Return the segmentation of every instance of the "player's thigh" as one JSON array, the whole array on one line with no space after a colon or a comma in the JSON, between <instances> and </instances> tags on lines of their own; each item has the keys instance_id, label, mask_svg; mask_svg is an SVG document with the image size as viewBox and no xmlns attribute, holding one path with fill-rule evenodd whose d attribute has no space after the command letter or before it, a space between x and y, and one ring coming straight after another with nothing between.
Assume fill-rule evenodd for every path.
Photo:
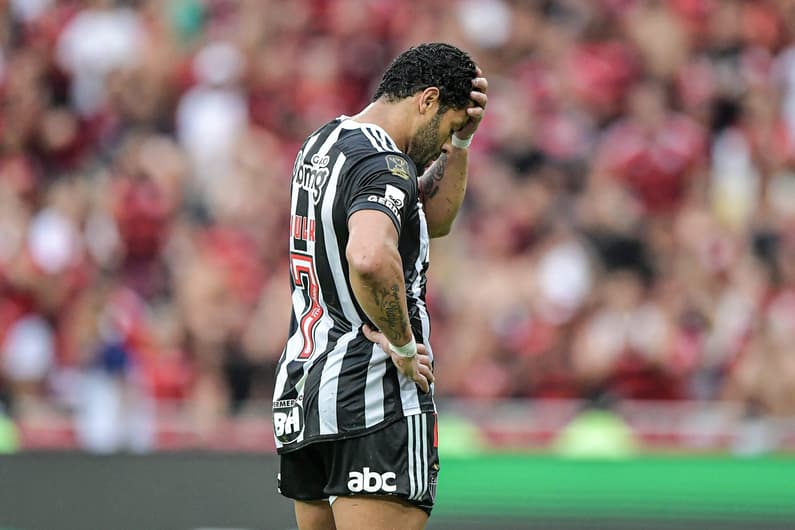
<instances>
[{"instance_id":1,"label":"player's thigh","mask_svg":"<svg viewBox=\"0 0 795 530\"><path fill-rule=\"evenodd\" d=\"M337 530L421 530L425 528L428 518L427 512L420 508L394 497L360 496L338 497L333 503L332 507Z\"/></svg>"},{"instance_id":2,"label":"player's thigh","mask_svg":"<svg viewBox=\"0 0 795 530\"><path fill-rule=\"evenodd\" d=\"M299 530L336 530L334 515L327 500L313 501L306 501L294 500L296 520Z\"/></svg>"}]
</instances>

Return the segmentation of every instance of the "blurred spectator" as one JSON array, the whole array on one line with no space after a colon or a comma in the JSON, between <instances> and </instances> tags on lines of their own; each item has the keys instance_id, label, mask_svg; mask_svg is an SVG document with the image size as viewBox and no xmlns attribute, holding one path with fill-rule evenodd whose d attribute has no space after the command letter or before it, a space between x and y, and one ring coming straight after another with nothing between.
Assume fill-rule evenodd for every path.
<instances>
[{"instance_id":1,"label":"blurred spectator","mask_svg":"<svg viewBox=\"0 0 795 530\"><path fill-rule=\"evenodd\" d=\"M691 184L690 179L697 175L698 165L702 158L704 149L703 133L692 119L671 111L668 104L665 87L658 80L643 80L635 85L628 96L628 114L607 131L597 154L594 178L600 178L600 174L619 180L637 197L647 214L652 215L667 212L680 206L687 189Z\"/></svg>"},{"instance_id":2,"label":"blurred spectator","mask_svg":"<svg viewBox=\"0 0 795 530\"><path fill-rule=\"evenodd\" d=\"M244 91L238 84L244 67L242 54L232 44L217 42L202 48L192 62L197 83L183 95L177 108L176 123L177 136L192 162L192 169L202 186L209 189L212 196L222 193L216 187L224 188L222 176L228 171L232 147L239 138L247 119L247 111Z\"/></svg>"},{"instance_id":3,"label":"blurred spectator","mask_svg":"<svg viewBox=\"0 0 795 530\"><path fill-rule=\"evenodd\" d=\"M105 103L105 82L107 77L113 70L135 62L145 47L146 35L139 16L133 9L114 6L112 0L94 0L89 2L65 25L58 38L55 51L58 66L70 76L70 96L73 107L83 116L90 116Z\"/></svg>"}]
</instances>

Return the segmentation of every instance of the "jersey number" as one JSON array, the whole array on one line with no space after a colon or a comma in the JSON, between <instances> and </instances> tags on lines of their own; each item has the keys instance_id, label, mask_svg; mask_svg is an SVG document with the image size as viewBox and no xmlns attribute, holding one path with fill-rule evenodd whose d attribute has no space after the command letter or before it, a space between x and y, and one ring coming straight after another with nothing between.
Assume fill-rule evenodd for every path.
<instances>
[{"instance_id":1,"label":"jersey number","mask_svg":"<svg viewBox=\"0 0 795 530\"><path fill-rule=\"evenodd\" d=\"M309 359L314 352L315 342L314 337L315 329L324 312L319 300L319 286L312 256L292 251L290 255L291 273L295 287L303 289L309 296L309 304L308 308L301 317L299 325L303 339L303 348L297 359L304 360Z\"/></svg>"}]
</instances>

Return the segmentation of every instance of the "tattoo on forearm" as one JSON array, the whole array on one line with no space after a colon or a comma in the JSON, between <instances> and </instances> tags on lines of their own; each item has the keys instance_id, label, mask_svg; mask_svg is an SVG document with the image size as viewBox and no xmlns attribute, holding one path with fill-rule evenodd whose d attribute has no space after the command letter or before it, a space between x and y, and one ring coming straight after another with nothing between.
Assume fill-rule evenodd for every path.
<instances>
[{"instance_id":1,"label":"tattoo on forearm","mask_svg":"<svg viewBox=\"0 0 795 530\"><path fill-rule=\"evenodd\" d=\"M439 183L444 178L447 162L447 153L442 153L423 176L421 180L421 190L424 198L427 199L433 198L439 191Z\"/></svg>"},{"instance_id":2,"label":"tattoo on forearm","mask_svg":"<svg viewBox=\"0 0 795 530\"><path fill-rule=\"evenodd\" d=\"M390 337L401 336L408 325L401 306L400 286L394 283L389 289L378 286L372 287L373 298L380 311L380 315L385 322L387 329L380 330Z\"/></svg>"}]
</instances>

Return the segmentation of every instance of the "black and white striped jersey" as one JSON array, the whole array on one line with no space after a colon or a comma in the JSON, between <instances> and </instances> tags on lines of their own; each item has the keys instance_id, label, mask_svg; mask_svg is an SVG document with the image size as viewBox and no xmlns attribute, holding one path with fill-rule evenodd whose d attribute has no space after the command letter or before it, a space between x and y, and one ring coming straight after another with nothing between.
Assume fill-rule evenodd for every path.
<instances>
[{"instance_id":1,"label":"black and white striped jersey","mask_svg":"<svg viewBox=\"0 0 795 530\"><path fill-rule=\"evenodd\" d=\"M419 200L416 168L383 129L375 125L359 123L342 116L317 130L302 145L294 165L291 184L290 259L292 298L292 316L288 341L278 364L273 405L273 421L277 447L280 453L296 449L316 441L354 437L376 429L402 417L435 410L432 393L425 394L409 379L396 369L387 353L363 336L362 325L369 321L354 297L348 278L348 265L345 252L349 236L347 222L352 213L365 209L379 210L391 218L398 231L410 320L417 343L423 343L432 357L429 340L430 323L425 301L425 288L429 254L429 236L423 208Z\"/></svg>"}]
</instances>

